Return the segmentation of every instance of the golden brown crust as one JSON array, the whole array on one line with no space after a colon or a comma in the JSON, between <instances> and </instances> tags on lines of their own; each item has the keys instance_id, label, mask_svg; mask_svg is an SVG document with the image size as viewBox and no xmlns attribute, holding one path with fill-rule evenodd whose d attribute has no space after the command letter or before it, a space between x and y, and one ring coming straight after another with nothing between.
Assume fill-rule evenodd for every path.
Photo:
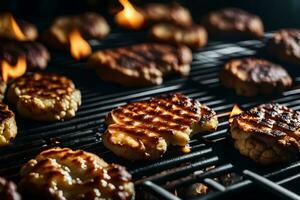
<instances>
[{"instance_id":1,"label":"golden brown crust","mask_svg":"<svg viewBox=\"0 0 300 200\"><path fill-rule=\"evenodd\" d=\"M20 38L16 38L16 37L7 26L10 24L10 20L14 18L13 17L11 13L7 12L4 12L0 13L0 38L5 39L16 40L20 40ZM19 20L13 19L16 20L17 24L24 35L26 37L22 38L22 41L33 41L37 39L38 35L38 31L36 27L32 24L26 21L22 20Z\"/></svg>"},{"instance_id":2,"label":"golden brown crust","mask_svg":"<svg viewBox=\"0 0 300 200\"><path fill-rule=\"evenodd\" d=\"M296 156L300 149L300 135L299 131L300 125L300 113L279 104L264 104L253 108L234 117L232 123L230 124L231 128L231 135L235 141L236 148L239 149L242 154L248 156L254 160L262 164L267 164L279 162L285 162Z\"/></svg>"},{"instance_id":3,"label":"golden brown crust","mask_svg":"<svg viewBox=\"0 0 300 200\"><path fill-rule=\"evenodd\" d=\"M272 36L268 41L267 45L269 53L275 56L284 61L290 62L294 64L299 65L300 63L300 30L298 29L283 29L274 33Z\"/></svg>"},{"instance_id":4,"label":"golden brown crust","mask_svg":"<svg viewBox=\"0 0 300 200\"><path fill-rule=\"evenodd\" d=\"M178 74L184 76L188 75L190 68L190 63L192 60L192 55L190 50L184 46L180 46L176 47L165 44L155 44L145 43L141 44L98 51L91 55L87 63L88 67L95 69L97 73L103 80L118 83L127 86L139 86L156 85L161 84L164 76L170 74Z\"/></svg>"},{"instance_id":5,"label":"golden brown crust","mask_svg":"<svg viewBox=\"0 0 300 200\"><path fill-rule=\"evenodd\" d=\"M185 25L191 25L192 23L192 17L188 9L187 9L180 5L176 3L168 4L153 3L149 3L144 6L144 7L139 9L139 10L144 16L146 25L152 25L150 24L165 22L174 24Z\"/></svg>"},{"instance_id":6,"label":"golden brown crust","mask_svg":"<svg viewBox=\"0 0 300 200\"><path fill-rule=\"evenodd\" d=\"M1 177L0 178L0 199L3 200L21 200L21 197L17 190L17 186L11 181L9 181Z\"/></svg>"},{"instance_id":7,"label":"golden brown crust","mask_svg":"<svg viewBox=\"0 0 300 200\"><path fill-rule=\"evenodd\" d=\"M186 45L193 48L199 48L205 46L207 42L207 33L203 26L195 25L191 25L187 26L168 24L164 23L160 23L153 26L150 30L150 38L157 41L164 42L172 44L177 44Z\"/></svg>"},{"instance_id":8,"label":"golden brown crust","mask_svg":"<svg viewBox=\"0 0 300 200\"><path fill-rule=\"evenodd\" d=\"M83 14L74 16L62 16L55 19L53 23L43 34L43 41L47 43L50 47L61 49L67 49L69 46L69 41L68 36L71 31L75 29L79 31L82 36L86 39L103 39L109 33L110 29L108 24L104 18L100 15L90 12L88 12Z\"/></svg>"},{"instance_id":9,"label":"golden brown crust","mask_svg":"<svg viewBox=\"0 0 300 200\"><path fill-rule=\"evenodd\" d=\"M53 200L78 200L101 199L131 200L134 195L134 189L133 184L131 181L131 176L124 167L114 164L108 164L103 160L94 154L79 150L74 151L68 148L53 148L42 152L34 159L25 164L21 170L21 176L22 178L19 185L21 193L26 197L33 199L37 198Z\"/></svg>"},{"instance_id":10,"label":"golden brown crust","mask_svg":"<svg viewBox=\"0 0 300 200\"><path fill-rule=\"evenodd\" d=\"M240 95L247 96L254 96L260 94L266 95L270 94L274 92L281 92L289 88L292 84L292 80L286 70L280 66L265 60L253 58L246 58L242 59L235 59L228 62L221 71L219 77L221 83L226 87L235 89L236 93Z\"/></svg>"},{"instance_id":11,"label":"golden brown crust","mask_svg":"<svg viewBox=\"0 0 300 200\"><path fill-rule=\"evenodd\" d=\"M10 110L9 109L7 105L0 103L0 146L8 145L16 136L17 134L17 128L16 124L15 117L14 113Z\"/></svg>"},{"instance_id":12,"label":"golden brown crust","mask_svg":"<svg viewBox=\"0 0 300 200\"><path fill-rule=\"evenodd\" d=\"M113 110L107 115L106 122L109 126L103 136L104 145L118 155L127 159L133 160L156 159L162 156L165 152L168 144L183 146L188 144L190 136L196 133L207 131L214 131L217 127L217 118L215 112L209 108L201 104L197 101L180 94L174 94L170 95L165 95L148 100L130 103L124 106L119 107Z\"/></svg>"},{"instance_id":13,"label":"golden brown crust","mask_svg":"<svg viewBox=\"0 0 300 200\"><path fill-rule=\"evenodd\" d=\"M202 22L205 27L209 33L211 35L216 37L232 39L251 38L259 38L263 36L264 32L264 27L261 19L257 16L240 9L236 8L226 8L219 10L210 12L208 15L203 18Z\"/></svg>"},{"instance_id":14,"label":"golden brown crust","mask_svg":"<svg viewBox=\"0 0 300 200\"><path fill-rule=\"evenodd\" d=\"M29 74L19 78L11 85L8 91L7 97L9 102L15 105L20 115L26 118L32 119L40 121L53 121L66 119L74 117L77 110L81 103L81 96L80 91L76 89L72 81L66 77L54 74L46 73L42 73L34 72L36 73Z\"/></svg>"}]
</instances>

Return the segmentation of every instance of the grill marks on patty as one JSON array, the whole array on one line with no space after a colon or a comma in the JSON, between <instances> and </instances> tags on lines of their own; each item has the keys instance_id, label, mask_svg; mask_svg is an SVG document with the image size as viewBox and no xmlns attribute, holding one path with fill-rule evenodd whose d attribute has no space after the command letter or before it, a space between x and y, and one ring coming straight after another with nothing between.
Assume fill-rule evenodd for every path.
<instances>
[{"instance_id":1,"label":"grill marks on patty","mask_svg":"<svg viewBox=\"0 0 300 200\"><path fill-rule=\"evenodd\" d=\"M161 156L166 150L168 144L183 146L187 145L190 136L196 132L207 131L212 131L216 129L217 125L217 119L214 111L198 102L180 94L174 94L170 95L165 95L148 100L130 103L124 106L119 107L111 111L108 115L106 121L109 126L103 137L105 146L110 149L118 155L132 160L151 159L155 159ZM123 147L129 149L134 153L130 154L126 154L126 152L119 152Z\"/></svg>"},{"instance_id":2,"label":"grill marks on patty","mask_svg":"<svg viewBox=\"0 0 300 200\"><path fill-rule=\"evenodd\" d=\"M300 150L300 134L299 130L300 126L300 114L298 111L294 111L284 106L277 104L263 104L262 106L256 107L245 112L240 115L234 120L238 123L240 127L245 126L244 129L250 132L255 135L264 136L264 135L272 138L276 140L284 139L287 143L292 142L292 146L297 147L297 150Z\"/></svg>"}]
</instances>

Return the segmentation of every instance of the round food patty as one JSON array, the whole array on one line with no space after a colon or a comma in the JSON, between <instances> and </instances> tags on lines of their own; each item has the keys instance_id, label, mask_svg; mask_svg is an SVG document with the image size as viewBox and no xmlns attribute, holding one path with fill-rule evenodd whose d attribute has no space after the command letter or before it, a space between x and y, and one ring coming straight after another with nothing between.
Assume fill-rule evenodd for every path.
<instances>
[{"instance_id":1,"label":"round food patty","mask_svg":"<svg viewBox=\"0 0 300 200\"><path fill-rule=\"evenodd\" d=\"M300 65L300 29L284 29L276 32L273 35L268 41L267 45L269 53L277 57L283 61L285 61L298 65Z\"/></svg>"},{"instance_id":2,"label":"round food patty","mask_svg":"<svg viewBox=\"0 0 300 200\"><path fill-rule=\"evenodd\" d=\"M18 58L22 57L26 59L27 65L27 66L29 70L42 69L46 68L47 64L50 59L50 55L48 51L45 46L40 43L36 42L23 42L13 41L9 40L11 41L1 41L0 50L0 60L3 59L7 60L7 61L13 65L16 63Z\"/></svg>"},{"instance_id":3,"label":"round food patty","mask_svg":"<svg viewBox=\"0 0 300 200\"><path fill-rule=\"evenodd\" d=\"M3 146L9 144L10 141L14 139L17 134L17 127L14 113L10 110L9 110L7 105L0 103L0 146Z\"/></svg>"},{"instance_id":4,"label":"round food patty","mask_svg":"<svg viewBox=\"0 0 300 200\"><path fill-rule=\"evenodd\" d=\"M134 193L134 186L131 180L131 175L126 171L125 167L115 164L109 164L94 154L79 150L74 151L68 148L53 148L42 152L33 159L27 162L21 170L21 180L19 186L22 195L30 199L66 200L90 200L94 199L109 200L129 200L133 199Z\"/></svg>"},{"instance_id":5,"label":"round food patty","mask_svg":"<svg viewBox=\"0 0 300 200\"><path fill-rule=\"evenodd\" d=\"M236 8L226 8L219 10L210 12L208 15L203 18L202 22L205 27L209 33L213 36L223 38L233 39L252 38L258 38L263 36L264 32L264 27L261 19L257 16L240 9Z\"/></svg>"},{"instance_id":6,"label":"round food patty","mask_svg":"<svg viewBox=\"0 0 300 200\"><path fill-rule=\"evenodd\" d=\"M26 75L15 80L8 90L7 96L8 100L11 104L15 105L18 112L22 117L39 121L54 121L68 119L74 117L76 112L81 104L81 95L80 91L75 88L74 84L71 80L66 77L54 74L46 73L36 73L38 72Z\"/></svg>"},{"instance_id":7,"label":"round food patty","mask_svg":"<svg viewBox=\"0 0 300 200\"><path fill-rule=\"evenodd\" d=\"M70 16L63 16L56 18L50 27L44 32L43 37L43 41L50 46L54 48L63 49L67 49L69 46L69 36L70 32L74 30L78 30L82 36L86 39L103 39L109 33L110 29L109 25L106 21L102 16L96 13L88 12L80 15Z\"/></svg>"},{"instance_id":8,"label":"round food patty","mask_svg":"<svg viewBox=\"0 0 300 200\"><path fill-rule=\"evenodd\" d=\"M221 71L219 77L221 84L228 88L233 88L237 94L245 96L255 96L259 94L267 95L276 92L280 92L285 90L292 85L292 79L288 73L284 68L280 66L265 60L253 58L245 58L243 59L235 59L228 62Z\"/></svg>"}]
</instances>

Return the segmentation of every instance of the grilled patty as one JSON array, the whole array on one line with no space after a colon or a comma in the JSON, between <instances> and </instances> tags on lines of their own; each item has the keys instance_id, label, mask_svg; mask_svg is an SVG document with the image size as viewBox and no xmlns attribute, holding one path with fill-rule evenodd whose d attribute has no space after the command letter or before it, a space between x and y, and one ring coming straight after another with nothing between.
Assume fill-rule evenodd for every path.
<instances>
[{"instance_id":1,"label":"grilled patty","mask_svg":"<svg viewBox=\"0 0 300 200\"><path fill-rule=\"evenodd\" d=\"M0 38L5 39L16 40L20 40L20 38L17 38L14 32L12 32L11 25L11 21L13 18L12 14L8 12L2 12L4 13L0 13ZM32 24L26 21L17 19L16 21L21 31L24 35L26 37L22 40L25 41L34 41L38 36L38 32L36 27Z\"/></svg>"},{"instance_id":2,"label":"grilled patty","mask_svg":"<svg viewBox=\"0 0 300 200\"><path fill-rule=\"evenodd\" d=\"M21 57L26 59L28 69L31 70L42 69L46 68L47 64L50 59L50 55L48 51L45 46L40 43L36 42L21 42L15 41L9 40L11 41L0 41L1 42L0 49L0 60L3 59L7 60L7 61L13 65L17 62L17 59Z\"/></svg>"},{"instance_id":3,"label":"grilled patty","mask_svg":"<svg viewBox=\"0 0 300 200\"><path fill-rule=\"evenodd\" d=\"M188 9L187 9L180 5L176 3L167 4L153 3L149 3L140 9L140 11L144 16L146 24L147 25L152 25L150 24L165 22L173 24L186 25L191 25L192 23L192 17Z\"/></svg>"},{"instance_id":4,"label":"grilled patty","mask_svg":"<svg viewBox=\"0 0 300 200\"><path fill-rule=\"evenodd\" d=\"M281 92L292 86L292 79L286 70L280 66L265 60L253 58L245 58L243 59L235 59L228 62L221 71L219 77L221 83L226 87L235 89L236 93L240 95L247 96L253 96L261 94L267 95L276 92Z\"/></svg>"},{"instance_id":5,"label":"grilled patty","mask_svg":"<svg viewBox=\"0 0 300 200\"><path fill-rule=\"evenodd\" d=\"M216 130L218 122L215 112L206 106L181 94L169 94L143 101L130 103L112 110L107 116L106 121L108 127L106 131L103 135L103 141L105 146L117 155L130 160L136 160L157 159L165 153L169 144L171 145L184 146L188 144L190 137L194 134L201 132L207 132Z\"/></svg>"},{"instance_id":6,"label":"grilled patty","mask_svg":"<svg viewBox=\"0 0 300 200\"><path fill-rule=\"evenodd\" d=\"M284 29L278 31L274 33L270 39L269 39L267 44L268 50L270 54L277 57L283 61L285 61L298 65L300 64L300 29Z\"/></svg>"},{"instance_id":7,"label":"grilled patty","mask_svg":"<svg viewBox=\"0 0 300 200\"><path fill-rule=\"evenodd\" d=\"M0 199L3 200L21 200L21 197L17 190L16 184L11 181L9 181L1 177L0 178Z\"/></svg>"},{"instance_id":8,"label":"grilled patty","mask_svg":"<svg viewBox=\"0 0 300 200\"><path fill-rule=\"evenodd\" d=\"M22 117L39 121L54 121L68 119L74 117L77 110L81 103L81 95L80 91L76 89L72 81L66 77L54 74L46 73L36 73L38 72L26 75L15 80L13 84L9 88L7 96L9 102L15 106L18 112Z\"/></svg>"},{"instance_id":9,"label":"grilled patty","mask_svg":"<svg viewBox=\"0 0 300 200\"><path fill-rule=\"evenodd\" d=\"M226 8L219 10L211 12L201 20L203 24L211 36L232 39L255 38L263 37L264 31L264 27L261 19L257 16L240 9L236 8Z\"/></svg>"},{"instance_id":10,"label":"grilled patty","mask_svg":"<svg viewBox=\"0 0 300 200\"><path fill-rule=\"evenodd\" d=\"M263 104L257 107L255 107L238 115L233 117L230 125L231 135L234 140L235 148L239 150L241 154L246 156L261 164L268 164L288 161L295 157L299 153L300 147L300 135L299 131L300 125L300 112L288 108L282 105L273 103L271 104Z\"/></svg>"},{"instance_id":11,"label":"grilled patty","mask_svg":"<svg viewBox=\"0 0 300 200\"><path fill-rule=\"evenodd\" d=\"M157 41L164 42L172 44L179 44L186 45L190 47L199 48L205 46L207 42L207 33L205 29L201 26L197 25L192 25L186 26L169 24L165 23L161 23L153 26L150 30L150 38L155 40Z\"/></svg>"},{"instance_id":12,"label":"grilled patty","mask_svg":"<svg viewBox=\"0 0 300 200\"><path fill-rule=\"evenodd\" d=\"M74 151L68 148L53 148L42 152L33 159L27 162L21 169L21 180L19 186L21 193L28 199L68 200L89 200L93 199L110 200L131 200L134 195L134 186L131 180L131 176L124 167L116 164L109 164L94 154L79 150Z\"/></svg>"},{"instance_id":13,"label":"grilled patty","mask_svg":"<svg viewBox=\"0 0 300 200\"><path fill-rule=\"evenodd\" d=\"M102 39L109 33L110 29L109 25L104 18L96 13L88 12L80 15L70 16L63 16L56 18L52 24L43 34L43 41L50 46L54 48L63 49L68 49L69 45L69 33L74 30L78 30L82 36L86 39Z\"/></svg>"},{"instance_id":14,"label":"grilled patty","mask_svg":"<svg viewBox=\"0 0 300 200\"><path fill-rule=\"evenodd\" d=\"M127 86L138 86L157 85L161 84L165 75L172 74L178 74L184 76L188 75L190 70L190 63L192 60L192 53L186 46L180 46L176 47L165 44L151 44L145 43L130 46L98 51L92 54L88 60L87 65L91 68L95 69L97 74L104 80Z\"/></svg>"},{"instance_id":15,"label":"grilled patty","mask_svg":"<svg viewBox=\"0 0 300 200\"><path fill-rule=\"evenodd\" d=\"M9 142L15 138L17 134L17 127L14 113L10 110L9 110L7 105L0 103L0 146L3 146L9 144Z\"/></svg>"}]
</instances>

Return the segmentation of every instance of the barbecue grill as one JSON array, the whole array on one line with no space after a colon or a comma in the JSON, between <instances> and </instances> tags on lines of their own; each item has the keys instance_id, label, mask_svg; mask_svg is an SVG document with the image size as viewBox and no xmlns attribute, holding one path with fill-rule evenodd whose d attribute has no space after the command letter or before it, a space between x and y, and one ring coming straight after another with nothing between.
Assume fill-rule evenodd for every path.
<instances>
[{"instance_id":1,"label":"barbecue grill","mask_svg":"<svg viewBox=\"0 0 300 200\"><path fill-rule=\"evenodd\" d=\"M224 62L228 59L247 56L256 56L270 59L264 52L265 40L270 34L266 34L264 40L251 40L235 42L210 42L205 48L193 52L193 60L191 72L188 78L169 77L162 85L158 86L139 89L122 87L101 81L94 72L86 69L84 62L75 61L66 53L55 51L51 52L52 59L46 71L54 72L65 75L71 78L82 93L82 105L75 118L62 122L50 123L30 122L17 117L19 131L18 135L11 145L1 148L0 163L0 175L16 181L20 180L18 174L21 166L30 159L34 157L42 150L57 146L84 150L95 153L109 162L114 162L124 165L133 176L137 191L136 199L166 199L170 200L183 199L236 199L243 192L243 199L262 197L277 199L300 199L299 187L300 179L300 161L296 161L283 165L263 167L256 164L239 154L234 148L228 136L228 115L235 103L245 108L265 102L274 101L285 105L296 110L300 110L300 88L295 87L278 95L270 97L257 97L249 98L236 96L232 91L226 90L219 85L218 78L218 73ZM214 109L218 113L220 123L217 131L207 134L203 134L193 137L190 142L191 152L186 154L174 149L169 148L166 154L159 160L143 162L134 162L126 161L117 157L103 146L100 135L105 131L104 117L111 109L129 102L145 99L165 93L174 93L179 92L198 100ZM111 35L102 41L89 41L93 49L100 49L126 45L145 41L145 31L125 32L113 26ZM296 86L300 83L300 75L299 70L283 63L293 77ZM202 183L208 190L207 195L201 195L198 190ZM185 196L191 189L190 197ZM38 21L37 25L44 26Z\"/></svg>"}]
</instances>

